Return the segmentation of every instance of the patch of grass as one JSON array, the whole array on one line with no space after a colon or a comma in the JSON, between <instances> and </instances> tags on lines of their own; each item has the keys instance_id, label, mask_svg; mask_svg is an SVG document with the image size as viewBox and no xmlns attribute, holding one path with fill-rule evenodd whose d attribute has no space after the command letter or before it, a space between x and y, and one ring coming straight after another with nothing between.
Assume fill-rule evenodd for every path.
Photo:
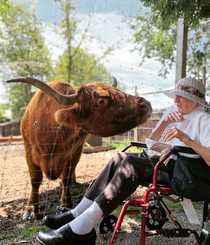
<instances>
[{"instance_id":1,"label":"patch of grass","mask_svg":"<svg viewBox=\"0 0 210 245\"><path fill-rule=\"evenodd\" d=\"M47 230L48 228L46 226L38 225L36 221L35 222L33 227L29 227L27 224L23 226L23 228L18 230L18 231L10 233L11 234L5 233L1 233L0 236L0 240L14 238L21 236L27 238L32 237L33 233L43 230Z\"/></svg>"},{"instance_id":2,"label":"patch of grass","mask_svg":"<svg viewBox=\"0 0 210 245\"><path fill-rule=\"evenodd\" d=\"M167 199L163 198L163 200L166 205L169 209L176 209L176 210L178 209L183 212L184 212L183 206L182 206L181 202L177 203L173 203L173 202ZM203 208L200 202L192 202L195 209L199 210L203 210Z\"/></svg>"},{"instance_id":3,"label":"patch of grass","mask_svg":"<svg viewBox=\"0 0 210 245\"><path fill-rule=\"evenodd\" d=\"M194 208L199 210L203 210L203 202L193 202Z\"/></svg>"},{"instance_id":4,"label":"patch of grass","mask_svg":"<svg viewBox=\"0 0 210 245\"><path fill-rule=\"evenodd\" d=\"M184 212L184 210L181 203L180 202L176 203L173 202L165 198L163 198L163 201L169 209L169 210L174 209L178 210L176 209L178 209L183 212Z\"/></svg>"}]
</instances>

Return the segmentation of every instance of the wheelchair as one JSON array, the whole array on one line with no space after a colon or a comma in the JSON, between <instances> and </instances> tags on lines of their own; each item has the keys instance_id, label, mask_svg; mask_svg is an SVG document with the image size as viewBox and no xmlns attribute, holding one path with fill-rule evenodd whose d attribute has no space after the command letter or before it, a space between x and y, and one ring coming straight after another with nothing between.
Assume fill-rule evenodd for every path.
<instances>
[{"instance_id":1,"label":"wheelchair","mask_svg":"<svg viewBox=\"0 0 210 245\"><path fill-rule=\"evenodd\" d=\"M209 205L210 201L204 201L202 231L200 235L194 230L183 228L179 222L173 218L171 213L164 202L163 198L169 199L171 201L175 203L182 201L182 197L178 197L176 195L176 194L169 186L161 185L157 183L157 176L158 170L161 164L172 154L177 155L181 152L183 153L196 154L193 150L187 147L183 147L175 146L156 164L154 170L153 181L148 187L144 193L142 198L135 198L125 201L122 205L121 211L118 218L117 218L111 214L102 220L100 224L100 230L103 234L109 231L112 231L112 235L110 240L109 245L114 245L124 217L126 215L130 215L141 214L140 245L145 245L145 238L153 236L157 236L162 235L168 237L188 237L192 234L194 235L198 245L210 245L210 210ZM136 142L132 142L122 151L124 152L133 146L143 148L147 148L145 143ZM166 229L162 229L166 221L168 221L167 215L169 217L174 225L174 228ZM133 210L128 210L128 206L141 207L141 212L139 209ZM172 198L175 194L176 198ZM146 227L149 229L146 232Z\"/></svg>"},{"instance_id":2,"label":"wheelchair","mask_svg":"<svg viewBox=\"0 0 210 245\"><path fill-rule=\"evenodd\" d=\"M110 214L106 217L102 219L99 225L100 233L105 234L109 232L113 232L111 238L108 245L114 245L118 235L123 219L125 215L134 215L141 214L140 241L140 245L145 245L145 238L154 236L158 236L162 235L166 237L174 238L179 237L189 237L192 233L196 240L198 245L210 245L210 208L209 206L210 200L204 200L203 214L202 229L201 234L200 234L195 230L183 228L179 222L173 218L171 212L168 208L164 202L163 198L168 199L175 203L182 201L183 198L176 195L176 193L168 186L157 183L157 175L159 167L163 164L165 160L171 156L172 154L177 155L180 153L197 154L191 148L175 146L160 160L156 164L154 170L153 179L152 183L147 183L148 188L145 191L142 198L132 198L127 200L122 203L122 207L119 216L117 217L112 214ZM126 152L129 148L133 146L143 148L147 148L146 143L136 142L132 142L121 152ZM162 228L170 218L174 226L173 228ZM64 212L70 209L63 207L57 207L58 211ZM94 179L87 189L88 190L94 182ZM137 209L128 210L131 206L135 208Z\"/></svg>"}]
</instances>

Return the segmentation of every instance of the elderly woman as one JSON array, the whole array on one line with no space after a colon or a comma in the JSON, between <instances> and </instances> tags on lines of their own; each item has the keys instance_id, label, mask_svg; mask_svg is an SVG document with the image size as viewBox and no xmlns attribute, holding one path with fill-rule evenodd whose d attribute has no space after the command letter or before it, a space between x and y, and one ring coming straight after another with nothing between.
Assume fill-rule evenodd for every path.
<instances>
[{"instance_id":1,"label":"elderly woman","mask_svg":"<svg viewBox=\"0 0 210 245\"><path fill-rule=\"evenodd\" d=\"M61 245L95 244L96 236L94 226L101 217L109 214L124 200L135 191L138 186L142 183L152 179L155 164L159 160L127 154L121 152L116 154L109 162L105 168L98 177L83 199L75 208L68 212L58 215L49 215L44 218L45 225L56 230L50 231L40 231L36 239L42 244L51 245L63 244ZM203 84L199 81L193 78L182 78L178 83L174 90L166 95L174 99L175 105L171 106L164 114L148 139L161 142L166 142L172 146L177 145L190 147L199 155L187 156L182 156L181 161L185 161L186 164L193 162L199 169L197 178L208 180L210 173L210 137L206 137L210 134L210 115L204 112L205 100L205 89ZM170 183L173 175L174 164L175 160L171 160L166 166L162 166L161 171L164 177L159 176L164 181Z\"/></svg>"}]
</instances>

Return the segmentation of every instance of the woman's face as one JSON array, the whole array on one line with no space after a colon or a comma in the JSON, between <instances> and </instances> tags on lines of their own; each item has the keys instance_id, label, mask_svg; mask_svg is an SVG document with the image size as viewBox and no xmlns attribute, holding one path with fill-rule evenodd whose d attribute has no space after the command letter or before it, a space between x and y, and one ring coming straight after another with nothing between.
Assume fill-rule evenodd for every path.
<instances>
[{"instance_id":1,"label":"woman's face","mask_svg":"<svg viewBox=\"0 0 210 245\"><path fill-rule=\"evenodd\" d=\"M198 103L195 102L184 97L177 95L175 95L174 101L177 107L177 111L181 113L183 115L189 114L194 111L194 110L196 107Z\"/></svg>"}]
</instances>

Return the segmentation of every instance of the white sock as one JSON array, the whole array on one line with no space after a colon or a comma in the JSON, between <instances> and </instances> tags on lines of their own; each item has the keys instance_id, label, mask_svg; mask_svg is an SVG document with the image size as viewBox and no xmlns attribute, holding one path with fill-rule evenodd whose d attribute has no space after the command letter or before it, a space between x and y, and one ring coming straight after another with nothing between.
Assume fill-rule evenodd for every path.
<instances>
[{"instance_id":1,"label":"white sock","mask_svg":"<svg viewBox=\"0 0 210 245\"><path fill-rule=\"evenodd\" d=\"M94 226L101 217L102 217L103 213L103 212L99 206L95 201L88 209L75 219L69 223L70 226L73 232L79 235L84 235L88 233L92 230Z\"/></svg>"},{"instance_id":2,"label":"white sock","mask_svg":"<svg viewBox=\"0 0 210 245\"><path fill-rule=\"evenodd\" d=\"M71 212L74 218L76 218L81 214L88 208L92 205L93 201L88 199L85 196L78 205L73 209L71 209Z\"/></svg>"}]
</instances>

